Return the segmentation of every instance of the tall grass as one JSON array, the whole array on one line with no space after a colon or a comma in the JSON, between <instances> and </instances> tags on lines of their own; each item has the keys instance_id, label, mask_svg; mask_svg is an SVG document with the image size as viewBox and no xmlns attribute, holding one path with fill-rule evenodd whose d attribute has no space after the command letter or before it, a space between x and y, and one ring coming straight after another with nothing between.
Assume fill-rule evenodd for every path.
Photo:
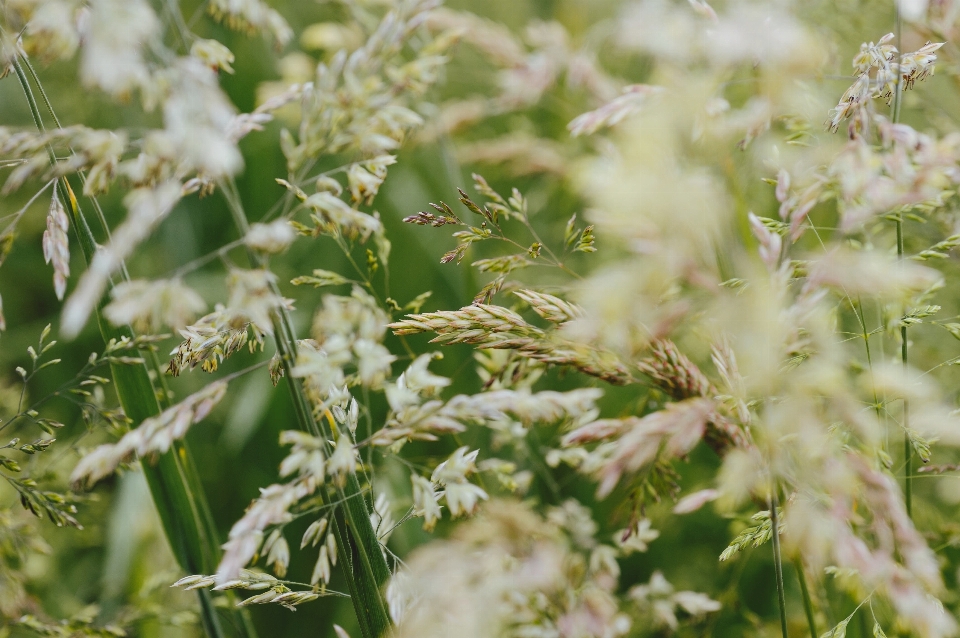
<instances>
[{"instance_id":1,"label":"tall grass","mask_svg":"<svg viewBox=\"0 0 960 638\"><path fill-rule=\"evenodd\" d=\"M355 474L349 473L345 485L336 487L337 515L331 524L338 541L337 545L341 563L347 570L346 581L364 638L378 638L386 634L392 624L384 596L384 587L391 574L371 520L370 489L362 490ZM325 422L318 424L304 389L302 380L295 375L293 369L298 359L297 337L288 311L281 306L276 309L272 317L274 336L294 405L298 428L328 443L335 438ZM220 185L229 206L233 221L242 237L251 230L234 182L230 181ZM253 251L248 249L248 258L255 267L265 267L265 261ZM325 490L321 494L327 507L333 504ZM326 454L328 459L334 451L326 444ZM274 294L279 296L281 291L273 284Z\"/></svg>"},{"instance_id":2,"label":"tall grass","mask_svg":"<svg viewBox=\"0 0 960 638\"><path fill-rule=\"evenodd\" d=\"M169 452L159 455L154 463L144 462L143 471L172 552L181 568L190 573L211 573L219 562L220 544L209 506L186 441L177 441ZM125 414L134 428L146 419L161 414L161 401L169 407L168 392L153 386L145 360L140 364L110 365L117 395ZM54 197L67 196L72 225L85 260L89 265L97 249L95 238L66 177L59 179L61 193L55 192ZM39 132L46 129L24 66L28 68L40 91L39 79L26 58L15 61L15 71ZM208 636L215 638L226 636L209 591L198 590L203 626ZM135 338L133 330L125 326L115 326L102 317L102 301L97 307L97 320L104 343ZM230 612L237 636L253 638L256 634L245 610L234 610ZM45 99L51 115L59 127L52 105ZM161 371L155 366L155 376L162 381Z\"/></svg>"}]
</instances>

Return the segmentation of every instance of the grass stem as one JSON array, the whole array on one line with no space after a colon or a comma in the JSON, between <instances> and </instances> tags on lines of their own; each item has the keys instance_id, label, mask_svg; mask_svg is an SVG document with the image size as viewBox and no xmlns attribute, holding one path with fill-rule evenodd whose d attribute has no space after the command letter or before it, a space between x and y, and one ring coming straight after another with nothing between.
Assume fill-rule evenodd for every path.
<instances>
[{"instance_id":1,"label":"grass stem","mask_svg":"<svg viewBox=\"0 0 960 638\"><path fill-rule=\"evenodd\" d=\"M782 558L779 531L778 499L774 487L770 500L770 512L772 543L774 555L776 583L780 616L781 631L783 638L788 638L785 595L783 576Z\"/></svg>"},{"instance_id":2,"label":"grass stem","mask_svg":"<svg viewBox=\"0 0 960 638\"><path fill-rule=\"evenodd\" d=\"M902 427L904 431L904 487L905 505L908 516L912 519L912 484L913 480L912 461L913 452L912 445L909 435L909 402L904 398L903 405ZM895 88L892 111L892 120L894 124L899 123L902 104L902 73L900 69L898 59L898 70ZM898 56L902 56L902 16L899 2L897 2L895 12L895 37ZM904 260L904 245L903 216L902 211L896 218L897 251L898 259ZM901 358L905 375L909 361L908 349L907 326L902 324L900 328L901 344Z\"/></svg>"},{"instance_id":3,"label":"grass stem","mask_svg":"<svg viewBox=\"0 0 960 638\"><path fill-rule=\"evenodd\" d=\"M190 574L212 573L218 561L220 547L207 501L199 483L199 478L185 442L177 442L170 451L158 457L155 464L143 462L143 471L173 554L181 568ZM161 410L157 394L144 363L132 365L111 365L115 389L125 414L135 427L147 418L158 415ZM66 178L61 176L54 197L69 196L67 207L76 236L85 260L89 264L97 249L96 241ZM210 592L197 590L205 633L212 638L226 637ZM45 132L43 119L22 62L26 59L14 58L14 69L39 132ZM103 341L135 336L128 326L115 327L102 317L102 301L97 308L97 318ZM248 618L241 614L235 624L241 637L252 638L256 635ZM60 125L44 92L44 99L59 129ZM51 164L57 163L52 147L48 146ZM31 75L39 87L39 78L30 66Z\"/></svg>"},{"instance_id":4,"label":"grass stem","mask_svg":"<svg viewBox=\"0 0 960 638\"><path fill-rule=\"evenodd\" d=\"M801 558L797 557L793 561L800 585L803 603L811 638L818 638L814 610Z\"/></svg>"},{"instance_id":5,"label":"grass stem","mask_svg":"<svg viewBox=\"0 0 960 638\"><path fill-rule=\"evenodd\" d=\"M339 558L347 571L346 578L352 600L364 638L379 638L389 631L391 622L382 589L391 574L370 518L371 509L355 474L350 473L344 486L337 489L337 496L344 506L337 508L334 518L334 531L337 536ZM273 314L274 337L285 371L299 427L326 442L334 438L324 423L318 423L300 380L293 376L292 370L297 358L297 340L291 317L283 306L278 306ZM219 184L238 231L244 237L250 228L234 179L222 180ZM251 250L247 250L251 265L263 268L267 266L265 259ZM326 503L329 499L327 492L322 490L321 495ZM280 290L273 284L274 294L280 296ZM327 442L327 454L333 453Z\"/></svg>"}]
</instances>

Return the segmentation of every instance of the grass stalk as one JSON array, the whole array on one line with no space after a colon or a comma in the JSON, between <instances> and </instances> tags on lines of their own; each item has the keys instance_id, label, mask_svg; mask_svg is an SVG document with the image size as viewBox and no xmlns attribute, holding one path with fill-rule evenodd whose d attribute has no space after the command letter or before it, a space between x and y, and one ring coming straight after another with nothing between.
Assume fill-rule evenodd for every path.
<instances>
[{"instance_id":1,"label":"grass stalk","mask_svg":"<svg viewBox=\"0 0 960 638\"><path fill-rule=\"evenodd\" d=\"M59 119L56 114L51 102L44 89L37 73L29 59L24 57L19 60L24 68L31 77L44 104L53 121L56 128L61 129L63 128ZM110 232L108 223L99 202L96 198L90 198L99 223L102 231L105 237L110 238ZM85 171L80 170L77 174L82 185L86 186L86 176ZM125 262L121 264L120 271L125 279L129 278ZM69 148L73 153L73 147Z\"/></svg>"},{"instance_id":2,"label":"grass stalk","mask_svg":"<svg viewBox=\"0 0 960 638\"><path fill-rule=\"evenodd\" d=\"M811 638L818 638L818 636L813 606L801 558L797 556L793 561L800 585L803 603Z\"/></svg>"},{"instance_id":3,"label":"grass stalk","mask_svg":"<svg viewBox=\"0 0 960 638\"><path fill-rule=\"evenodd\" d=\"M775 565L776 586L777 590L782 638L788 638L785 595L783 576L783 572L781 546L779 536L779 516L777 511L778 505L778 500L775 491L771 494L770 505L770 513L772 542Z\"/></svg>"},{"instance_id":4,"label":"grass stalk","mask_svg":"<svg viewBox=\"0 0 960 638\"><path fill-rule=\"evenodd\" d=\"M339 557L346 570L346 579L353 603L364 638L379 638L387 633L392 624L382 590L390 571L370 519L371 508L354 473L349 473L345 485L337 488L337 497L342 505L336 509L334 530L337 536ZM281 305L274 311L272 319L274 336L292 398L299 427L326 442L334 438L326 424L317 422L301 381L290 373L297 360L297 339L290 315ZM220 187L239 233L244 236L250 228L234 180L221 181ZM248 249L249 262L258 267L266 267L265 259ZM329 504L329 494L321 490L325 503ZM274 294L280 295L279 289L274 285ZM328 444L327 454L333 453Z\"/></svg>"},{"instance_id":5,"label":"grass stalk","mask_svg":"<svg viewBox=\"0 0 960 638\"><path fill-rule=\"evenodd\" d=\"M143 462L143 471L173 555L182 569L190 574L213 573L219 560L219 544L212 517L191 456L185 442L176 442L168 452L158 457L155 464ZM110 365L115 389L125 414L135 428L147 418L158 415L161 411L158 394L151 381L145 362L134 365ZM67 208L85 261L89 265L97 249L96 242L66 177L61 177L58 186L69 199ZM209 591L198 590L202 624L207 635L213 638L222 638L226 636ZM26 60L14 59L14 70L23 91L38 130L45 131L42 117L24 68ZM102 317L102 299L97 308L97 319L104 343L112 339L134 338L133 330L126 326L114 327ZM238 613L235 619L237 634L243 638L254 638L256 634L246 614ZM52 149L48 147L51 163L56 161ZM30 66L32 76L39 86L39 78ZM59 127L51 105L46 101L47 106ZM162 395L165 402L169 394L165 390ZM60 191L55 191L54 197L61 197Z\"/></svg>"},{"instance_id":6,"label":"grass stalk","mask_svg":"<svg viewBox=\"0 0 960 638\"><path fill-rule=\"evenodd\" d=\"M209 519L202 512L209 509L202 492L198 493L192 488L190 477L196 473L184 468L193 463L184 442L178 442L166 453L159 456L155 464L144 460L142 468L168 541L179 566L188 574L211 573L216 569L218 546L216 537L211 537L206 523ZM136 427L146 419L159 414L161 409L145 363L132 365L110 365L115 388L125 415L131 420L132 427ZM68 209L87 265L92 260L96 247L93 236L70 190L71 195ZM212 638L225 636L209 592L205 591L200 594L201 615L205 631ZM114 327L102 316L102 301L97 307L97 318L101 334L105 343L111 339L134 338L133 332L127 327ZM70 187L65 178L61 182L65 190Z\"/></svg>"},{"instance_id":7,"label":"grass stalk","mask_svg":"<svg viewBox=\"0 0 960 638\"><path fill-rule=\"evenodd\" d=\"M912 459L913 453L912 444L908 433L909 423L909 401L904 397L902 412L902 427L904 431L904 493L905 505L908 516L912 519ZM901 359L905 375L906 374L909 360L907 326L902 324L900 328L901 346ZM902 213L897 218L897 248L898 258L902 260L904 253Z\"/></svg>"},{"instance_id":8,"label":"grass stalk","mask_svg":"<svg viewBox=\"0 0 960 638\"><path fill-rule=\"evenodd\" d=\"M859 293L856 303L852 304L856 315L860 324L862 337L864 341L868 367L871 377L871 385L874 403L873 406L879 423L882 421L882 416L881 405L873 377L872 358L870 344L870 333L867 331L865 315Z\"/></svg>"},{"instance_id":9,"label":"grass stalk","mask_svg":"<svg viewBox=\"0 0 960 638\"><path fill-rule=\"evenodd\" d=\"M904 397L903 406L902 426L904 430L904 491L905 505L908 516L912 519L912 484L913 480L912 461L913 453L912 444L908 433L909 423L909 402ZM892 123L899 123L902 104L902 74L898 68L892 110ZM898 259L904 260L904 246L903 213L897 215L896 224L897 250ZM902 55L902 18L899 1L895 10L895 38L898 55ZM901 358L905 375L909 360L908 351L907 325L900 325L901 345Z\"/></svg>"}]
</instances>

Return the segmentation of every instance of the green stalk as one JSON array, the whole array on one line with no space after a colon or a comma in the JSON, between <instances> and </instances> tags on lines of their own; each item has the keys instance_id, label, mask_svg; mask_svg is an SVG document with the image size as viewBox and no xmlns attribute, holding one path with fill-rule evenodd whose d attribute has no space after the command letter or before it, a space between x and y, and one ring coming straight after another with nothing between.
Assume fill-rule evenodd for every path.
<instances>
[{"instance_id":1,"label":"green stalk","mask_svg":"<svg viewBox=\"0 0 960 638\"><path fill-rule=\"evenodd\" d=\"M191 491L184 465L191 462L185 444L177 443L166 453L159 456L155 466L144 460L142 468L168 540L180 567L189 574L206 574L215 572L216 564L210 550L215 544L215 539L208 536L200 511L206 505ZM145 364L133 365L110 365L116 391L125 414L134 428L148 418L159 414L161 410ZM87 264L92 260L96 248L93 236L79 209L71 197L70 208L72 221ZM221 638L224 634L208 591L202 590L200 597L203 624L207 635ZM102 337L106 343L111 339L133 338L133 332L127 327L114 327L102 317L102 302L98 307L97 317Z\"/></svg>"},{"instance_id":2,"label":"green stalk","mask_svg":"<svg viewBox=\"0 0 960 638\"><path fill-rule=\"evenodd\" d=\"M171 394L167 385L160 361L155 351L150 351L149 356L150 369L154 372L157 388L157 397L161 409L166 409L172 406ZM62 130L62 126L33 66L27 58L22 58L21 62L32 79L48 112L57 128ZM203 490L195 464L191 459L184 466L191 484L191 490L196 494L202 494ZM217 538L216 525L209 507L203 506L201 513L204 525L210 538ZM92 198L96 214L104 234L109 238L109 227L102 209L96 198ZM122 262L120 271L124 280L129 280L126 264ZM82 185L86 184L85 171L79 171L78 175ZM242 613L247 619L249 615L245 608ZM28 100L32 98L28 93ZM51 162L54 159L51 154Z\"/></svg>"},{"instance_id":3,"label":"green stalk","mask_svg":"<svg viewBox=\"0 0 960 638\"><path fill-rule=\"evenodd\" d=\"M196 511L194 520L201 525L206 537L206 547L213 557L214 571L219 563L221 556L217 527L208 503L196 464L185 441L175 441L173 447L181 461L182 475L187 484L187 491L196 496ZM249 609L245 607L239 608L235 606L237 598L233 591L226 591L224 595L230 604L232 623L239 638L257 638L257 633L252 621ZM160 408L164 410L172 406L171 393L168 387L163 369L156 351L151 350L146 357L150 370L154 372L157 388L156 394Z\"/></svg>"},{"instance_id":4,"label":"green stalk","mask_svg":"<svg viewBox=\"0 0 960 638\"><path fill-rule=\"evenodd\" d=\"M219 557L219 546L209 509L186 444L176 441L170 451L158 457L156 464L142 463L143 471L173 554L181 568L189 574L214 573ZM160 405L145 363L133 365L110 365L115 388L125 414L135 428L147 418L161 414ZM81 250L88 265L96 252L96 242L66 178L62 177L59 184L69 196L68 208ZM206 634L212 638L225 637L209 590L198 590L202 621ZM45 130L38 106L20 60L15 59L14 68L39 132ZM102 299L97 306L97 319L104 342L135 337L128 326L114 327L102 317ZM247 618L239 616L239 635L252 638L254 634ZM51 163L56 163L52 148L48 147Z\"/></svg>"},{"instance_id":5,"label":"green stalk","mask_svg":"<svg viewBox=\"0 0 960 638\"><path fill-rule=\"evenodd\" d=\"M864 341L869 372L870 370L872 391L874 402L874 408L878 418L878 422L882 421L882 417L881 406L873 378L872 359L870 345L870 334L867 330L866 325L865 316L859 294L858 293L856 304L854 305L851 298L851 303L858 318L861 328L861 333Z\"/></svg>"},{"instance_id":6,"label":"green stalk","mask_svg":"<svg viewBox=\"0 0 960 638\"><path fill-rule=\"evenodd\" d=\"M783 638L788 638L785 595L783 576L782 556L779 535L779 517L777 512L778 500L775 492L771 494L770 505L770 513L772 540L775 564L775 572L781 628Z\"/></svg>"},{"instance_id":7,"label":"green stalk","mask_svg":"<svg viewBox=\"0 0 960 638\"><path fill-rule=\"evenodd\" d=\"M349 472L345 485L336 489L340 506L334 519L338 545L338 554L346 572L346 578L353 603L364 638L379 638L389 631L391 622L382 589L391 574L370 519L371 510L355 474ZM289 313L282 305L273 312L272 321L277 350L280 355L293 401L299 427L324 441L330 453L328 441L333 439L332 433L324 423L317 423L301 381L290 373L297 360L297 338ZM234 181L230 179L219 184L239 233L244 237L250 228ZM248 256L252 264L261 268L266 267L265 259L248 249ZM329 505L329 496L325 490L321 490L322 499ZM280 290L273 284L273 292L279 296Z\"/></svg>"},{"instance_id":8,"label":"green stalk","mask_svg":"<svg viewBox=\"0 0 960 638\"><path fill-rule=\"evenodd\" d=\"M63 128L44 89L37 73L28 58L22 57L20 61L26 69L36 86L42 100L53 121L56 128L61 129ZM103 211L97 199L91 198L98 221L106 238L110 239L110 231ZM86 173L82 170L77 173L82 185L86 185ZM125 279L129 279L125 263L122 263L120 271ZM69 151L73 152L72 146Z\"/></svg>"},{"instance_id":9,"label":"green stalk","mask_svg":"<svg viewBox=\"0 0 960 638\"><path fill-rule=\"evenodd\" d=\"M909 404L905 397L903 403L903 411L902 426L904 430L904 462L905 474L904 483L905 505L908 516L912 519L912 462L913 450L908 432L909 424ZM893 104L892 122L895 124L899 122L902 103L902 73L898 67L898 71ZM903 216L901 212L897 217L896 224L897 246L898 259L903 260L904 255ZM902 19L899 1L896 5L895 30L898 55L902 55ZM902 324L900 328L901 342L901 357L905 375L908 364L908 353L907 326Z\"/></svg>"},{"instance_id":10,"label":"green stalk","mask_svg":"<svg viewBox=\"0 0 960 638\"><path fill-rule=\"evenodd\" d=\"M801 558L798 557L793 560L801 589L803 603L811 638L818 638L813 607Z\"/></svg>"},{"instance_id":11,"label":"green stalk","mask_svg":"<svg viewBox=\"0 0 960 638\"><path fill-rule=\"evenodd\" d=\"M909 425L909 401L904 397L903 403L902 426L904 430L904 470L905 474L904 483L905 506L908 516L912 519L912 460L913 450L908 431ZM908 349L907 326L902 324L900 328L901 344L901 361L906 375L908 365ZM902 260L904 255L903 229L902 212L897 218L896 226L897 236L897 248L898 258Z\"/></svg>"}]
</instances>

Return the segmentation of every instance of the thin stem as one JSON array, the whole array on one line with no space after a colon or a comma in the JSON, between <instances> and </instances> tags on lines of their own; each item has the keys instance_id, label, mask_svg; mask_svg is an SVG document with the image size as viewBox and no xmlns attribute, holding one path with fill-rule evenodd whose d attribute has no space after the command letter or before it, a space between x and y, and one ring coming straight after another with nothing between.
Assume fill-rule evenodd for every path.
<instances>
[{"instance_id":1,"label":"thin stem","mask_svg":"<svg viewBox=\"0 0 960 638\"><path fill-rule=\"evenodd\" d=\"M908 516L912 519L912 458L913 452L909 432L909 402L905 397L903 400L902 427L904 431L904 485L905 505ZM909 360L908 351L907 325L901 325L900 329L901 345L901 358L904 374L906 374ZM896 228L897 234L897 249L898 257L902 262L904 254L903 223L902 213L897 216Z\"/></svg>"},{"instance_id":2,"label":"thin stem","mask_svg":"<svg viewBox=\"0 0 960 638\"><path fill-rule=\"evenodd\" d=\"M245 240L242 238L224 245L217 249L199 257L185 264L170 272L165 278L174 279L180 278L198 269L208 263L222 257L231 250L245 244Z\"/></svg>"},{"instance_id":3,"label":"thin stem","mask_svg":"<svg viewBox=\"0 0 960 638\"><path fill-rule=\"evenodd\" d=\"M908 516L912 519L912 445L909 435L909 403L904 397L903 406L902 427L904 431L904 464L905 474L904 483L905 505ZM902 103L902 72L898 61L898 67L893 104L892 123L899 123ZM897 251L898 259L902 262L904 254L903 212L896 217ZM902 17L899 2L896 2L895 34L898 56L902 55ZM908 349L907 326L902 324L900 328L901 344L901 358L905 375L908 365Z\"/></svg>"},{"instance_id":4,"label":"thin stem","mask_svg":"<svg viewBox=\"0 0 960 638\"><path fill-rule=\"evenodd\" d=\"M370 519L370 509L365 498L352 499L362 491L355 473L349 473L344 487L337 487L337 495L344 505L336 509L332 521L332 531L336 534L341 561L347 571L346 578L351 597L364 638L379 638L389 631L391 621L381 589L391 574ZM289 312L281 305L271 314L276 346L281 358L300 428L319 438L329 455L332 432L316 421L301 381L291 373L297 358L297 343L296 334ZM230 178L220 181L219 185L238 231L243 237L248 233L249 225L235 181ZM265 260L248 248L249 261L256 267L266 268ZM330 496L325 489L319 493L325 505L330 502ZM280 295L279 287L272 283L273 294Z\"/></svg>"},{"instance_id":5,"label":"thin stem","mask_svg":"<svg viewBox=\"0 0 960 638\"><path fill-rule=\"evenodd\" d=\"M898 58L897 70L898 70L894 94L892 118L893 123L898 123L900 119L900 114L902 102L902 72L900 68L900 61ZM900 2L895 2L895 37L897 52L897 56L902 56L902 17L901 13Z\"/></svg>"},{"instance_id":6,"label":"thin stem","mask_svg":"<svg viewBox=\"0 0 960 638\"><path fill-rule=\"evenodd\" d=\"M334 237L335 240L345 257L362 280L363 284L379 304L383 305L383 301L375 289L371 279L368 274L363 271L350 252L350 248L345 241L339 231Z\"/></svg>"},{"instance_id":7,"label":"thin stem","mask_svg":"<svg viewBox=\"0 0 960 638\"><path fill-rule=\"evenodd\" d=\"M176 27L176 31L185 52L189 49L188 41L192 35L184 20L179 4L178 0L168 0L165 4L168 11L170 13Z\"/></svg>"},{"instance_id":8,"label":"thin stem","mask_svg":"<svg viewBox=\"0 0 960 638\"><path fill-rule=\"evenodd\" d=\"M859 315L859 321L861 326L862 336L864 341L868 366L871 376L871 384L875 410L879 420L881 417L881 407L875 384L872 378L873 373L872 366L872 359L869 339L870 335L866 328L865 318L863 310L862 304L859 293L855 307L855 313Z\"/></svg>"},{"instance_id":9,"label":"thin stem","mask_svg":"<svg viewBox=\"0 0 960 638\"><path fill-rule=\"evenodd\" d=\"M32 78L44 103L54 122L55 126L59 129L63 128L44 89L37 73L28 58L22 56L21 60ZM90 197L100 225L105 237L109 240L111 236L104 212L96 197ZM82 185L86 186L86 172L82 170L77 172ZM124 263L121 268L124 279L130 279ZM70 147L71 154L75 151Z\"/></svg>"},{"instance_id":10,"label":"thin stem","mask_svg":"<svg viewBox=\"0 0 960 638\"><path fill-rule=\"evenodd\" d=\"M553 261L553 265L568 274L579 280L583 279L579 274L572 270L564 264L560 260L547 244L541 238L534 228L525 214L521 218L522 222L531 234L535 240L547 253Z\"/></svg>"},{"instance_id":11,"label":"thin stem","mask_svg":"<svg viewBox=\"0 0 960 638\"><path fill-rule=\"evenodd\" d=\"M814 613L813 606L806 579L805 573L803 567L801 558L798 557L793 560L797 574L801 589L803 603L811 638L818 638Z\"/></svg>"},{"instance_id":12,"label":"thin stem","mask_svg":"<svg viewBox=\"0 0 960 638\"><path fill-rule=\"evenodd\" d=\"M205 573L215 565L214 556L220 551L216 539L205 526L206 521L212 522L204 493L198 490L199 485L194 468L185 443L178 442L171 450L157 459L156 467L144 463L143 471L169 543L180 566L189 573ZM111 364L116 392L125 413L135 425L160 412L156 391L144 364L119 367ZM59 180L64 196L69 196L69 215L84 257L89 265L96 250L94 237L66 178L62 176ZM39 79L26 59L18 56L12 62L39 133L46 131L34 94L21 63L27 64L38 87L42 91ZM225 637L211 593L198 591L202 623L206 634L212 638ZM101 334L105 342L113 338L132 337L133 333L128 326L115 327L105 321L99 308L97 313ZM248 621L241 626L241 636L256 636ZM52 145L48 143L47 150L51 165L55 166L57 161ZM44 93L44 98L58 127L59 123Z\"/></svg>"},{"instance_id":13,"label":"thin stem","mask_svg":"<svg viewBox=\"0 0 960 638\"><path fill-rule=\"evenodd\" d=\"M46 183L38 192L34 194L22 208L12 215L14 220L8 224L0 234L0 236L6 235L18 224L20 220L32 204L52 185L57 181L55 179Z\"/></svg>"},{"instance_id":14,"label":"thin stem","mask_svg":"<svg viewBox=\"0 0 960 638\"><path fill-rule=\"evenodd\" d=\"M45 133L45 127L38 107L32 90L18 58L14 58L14 69L27 101L36 126L41 133ZM49 158L52 166L56 164L56 157L50 144L46 144Z\"/></svg>"},{"instance_id":15,"label":"thin stem","mask_svg":"<svg viewBox=\"0 0 960 638\"><path fill-rule=\"evenodd\" d=\"M775 570L781 628L783 638L788 638L786 612L785 592L784 587L781 549L779 535L779 517L777 512L778 500L774 489L771 495L770 504L770 513L772 540L775 564Z\"/></svg>"},{"instance_id":16,"label":"thin stem","mask_svg":"<svg viewBox=\"0 0 960 638\"><path fill-rule=\"evenodd\" d=\"M912 460L913 452L912 443L909 436L909 432L905 431L904 436L904 457L905 505L907 514L912 520L912 491L913 475ZM909 426L908 419L909 411L908 401L904 399L903 404L903 426L906 431ZM906 335L902 334L904 364L906 368ZM905 327L901 332L905 334Z\"/></svg>"}]
</instances>

